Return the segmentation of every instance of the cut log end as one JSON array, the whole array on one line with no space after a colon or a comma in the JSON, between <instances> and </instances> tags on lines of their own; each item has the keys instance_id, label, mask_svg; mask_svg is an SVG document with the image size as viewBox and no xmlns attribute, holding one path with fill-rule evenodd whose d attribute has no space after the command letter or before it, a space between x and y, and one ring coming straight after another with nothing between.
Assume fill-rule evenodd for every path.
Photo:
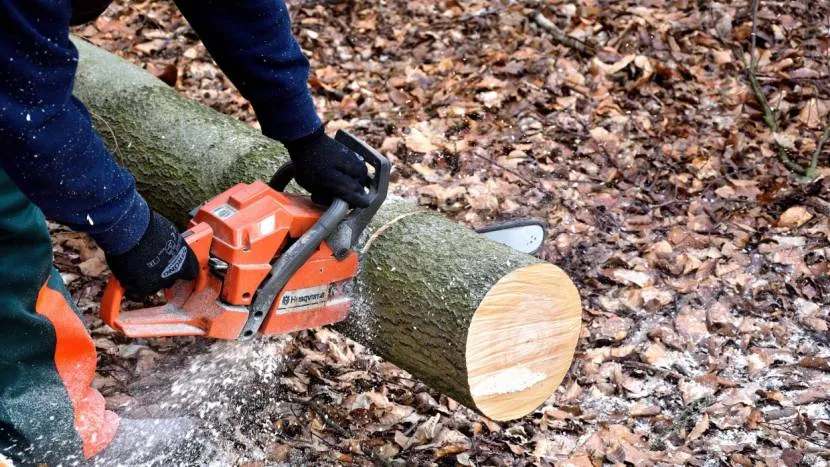
<instances>
[{"instance_id":1,"label":"cut log end","mask_svg":"<svg viewBox=\"0 0 830 467\"><path fill-rule=\"evenodd\" d=\"M520 268L506 275L490 289L476 310L469 328L466 344L466 361L470 394L479 411L493 420L509 420L522 417L532 412L551 396L562 381L570 366L580 332L581 320L581 305L578 291L565 273L554 265L543 263Z\"/></svg>"}]
</instances>

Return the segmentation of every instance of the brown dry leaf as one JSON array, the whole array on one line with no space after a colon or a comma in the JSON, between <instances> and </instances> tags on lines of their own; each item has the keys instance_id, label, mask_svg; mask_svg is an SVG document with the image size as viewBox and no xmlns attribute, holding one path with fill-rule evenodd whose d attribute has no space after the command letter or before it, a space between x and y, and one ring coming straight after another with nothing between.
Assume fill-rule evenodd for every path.
<instances>
[{"instance_id":1,"label":"brown dry leaf","mask_svg":"<svg viewBox=\"0 0 830 467\"><path fill-rule=\"evenodd\" d=\"M410 439L410 444L406 447L419 446L427 443L435 438L443 427L444 426L440 423L441 415L437 413L436 415L420 424Z\"/></svg>"},{"instance_id":2,"label":"brown dry leaf","mask_svg":"<svg viewBox=\"0 0 830 467\"><path fill-rule=\"evenodd\" d=\"M372 450L376 457L384 461L388 461L393 458L400 453L400 448L392 443L386 443Z\"/></svg>"},{"instance_id":3,"label":"brown dry leaf","mask_svg":"<svg viewBox=\"0 0 830 467\"><path fill-rule=\"evenodd\" d=\"M434 442L437 448L433 456L436 460L448 455L457 454L469 450L472 446L470 439L466 436L458 431L445 428L441 432L436 438Z\"/></svg>"},{"instance_id":4,"label":"brown dry leaf","mask_svg":"<svg viewBox=\"0 0 830 467\"><path fill-rule=\"evenodd\" d=\"M813 218L813 214L804 206L792 206L785 211L778 219L777 224L780 227L793 229L801 226Z\"/></svg>"},{"instance_id":5,"label":"brown dry leaf","mask_svg":"<svg viewBox=\"0 0 830 467\"><path fill-rule=\"evenodd\" d=\"M481 421L487 428L490 433L493 433L500 432L502 428L501 427L498 423L486 417L481 417Z\"/></svg>"},{"instance_id":6,"label":"brown dry leaf","mask_svg":"<svg viewBox=\"0 0 830 467\"><path fill-rule=\"evenodd\" d=\"M78 251L81 261L85 261L95 256L99 257L104 261L104 253L91 239L88 235L74 232L63 232L60 236L55 236L58 242L63 242L65 245Z\"/></svg>"},{"instance_id":7,"label":"brown dry leaf","mask_svg":"<svg viewBox=\"0 0 830 467\"><path fill-rule=\"evenodd\" d=\"M613 64L607 64L603 62L598 58L594 58L591 62L591 74L597 74L608 75L616 73L624 69L635 60L636 56L632 54L633 55L626 55Z\"/></svg>"},{"instance_id":8,"label":"brown dry leaf","mask_svg":"<svg viewBox=\"0 0 830 467\"><path fill-rule=\"evenodd\" d=\"M414 170L423 177L426 181L430 182L434 182L439 181L440 177L436 175L436 171L431 168L419 163L415 163L410 166Z\"/></svg>"},{"instance_id":9,"label":"brown dry leaf","mask_svg":"<svg viewBox=\"0 0 830 467\"><path fill-rule=\"evenodd\" d=\"M681 392L683 403L687 405L697 400L714 395L715 389L698 383L694 381L683 380L678 385Z\"/></svg>"},{"instance_id":10,"label":"brown dry leaf","mask_svg":"<svg viewBox=\"0 0 830 467\"><path fill-rule=\"evenodd\" d=\"M672 361L668 354L665 347L660 342L656 342L649 345L649 347L640 355L644 362L657 367L667 368L671 366Z\"/></svg>"},{"instance_id":11,"label":"brown dry leaf","mask_svg":"<svg viewBox=\"0 0 830 467\"><path fill-rule=\"evenodd\" d=\"M403 139L399 137L393 136L387 136L383 141L379 148L379 151L385 154L393 153L397 151L399 145Z\"/></svg>"},{"instance_id":12,"label":"brown dry leaf","mask_svg":"<svg viewBox=\"0 0 830 467\"><path fill-rule=\"evenodd\" d=\"M621 318L615 315L611 315L603 319L595 320L593 324L594 331L594 338L598 340L610 340L616 342L622 341L628 335L628 331L632 325L631 320Z\"/></svg>"},{"instance_id":13,"label":"brown dry leaf","mask_svg":"<svg viewBox=\"0 0 830 467\"><path fill-rule=\"evenodd\" d=\"M571 455L568 459L563 465L566 467L594 467L591 457L588 453L580 451Z\"/></svg>"},{"instance_id":14,"label":"brown dry leaf","mask_svg":"<svg viewBox=\"0 0 830 467\"><path fill-rule=\"evenodd\" d=\"M472 459L469 453L461 453L456 456L456 459L457 463L463 466L470 467L475 467L475 464Z\"/></svg>"},{"instance_id":15,"label":"brown dry leaf","mask_svg":"<svg viewBox=\"0 0 830 467\"><path fill-rule=\"evenodd\" d=\"M657 415L661 413L661 408L655 405L651 405L640 401L637 401L629 410L629 415L633 417L647 417Z\"/></svg>"},{"instance_id":16,"label":"brown dry leaf","mask_svg":"<svg viewBox=\"0 0 830 467\"><path fill-rule=\"evenodd\" d=\"M148 55L154 52L161 51L165 46L167 41L163 39L155 39L150 41L134 45L134 48Z\"/></svg>"},{"instance_id":17,"label":"brown dry leaf","mask_svg":"<svg viewBox=\"0 0 830 467\"><path fill-rule=\"evenodd\" d=\"M695 440L702 436L710 426L710 420L708 414L704 413L700 420L696 423L694 427L686 439L687 443Z\"/></svg>"},{"instance_id":18,"label":"brown dry leaf","mask_svg":"<svg viewBox=\"0 0 830 467\"><path fill-rule=\"evenodd\" d=\"M433 145L429 138L417 128L411 128L409 134L404 136L404 140L406 147L412 151L425 154L439 149L434 145Z\"/></svg>"},{"instance_id":19,"label":"brown dry leaf","mask_svg":"<svg viewBox=\"0 0 830 467\"><path fill-rule=\"evenodd\" d=\"M828 321L820 318L812 317L806 317L799 320L804 324L812 330L816 332L826 332L830 329L830 325Z\"/></svg>"},{"instance_id":20,"label":"brown dry leaf","mask_svg":"<svg viewBox=\"0 0 830 467\"><path fill-rule=\"evenodd\" d=\"M651 275L645 272L622 269L616 269L611 272L611 278L622 283L630 283L638 286L642 288L653 285L653 279Z\"/></svg>"},{"instance_id":21,"label":"brown dry leaf","mask_svg":"<svg viewBox=\"0 0 830 467\"><path fill-rule=\"evenodd\" d=\"M808 128L815 129L821 127L823 118L827 113L828 106L822 102L815 98L812 98L803 106L798 118L801 123Z\"/></svg>"},{"instance_id":22,"label":"brown dry leaf","mask_svg":"<svg viewBox=\"0 0 830 467\"><path fill-rule=\"evenodd\" d=\"M799 366L807 368L811 368L826 371L830 371L830 359L814 356L812 357L806 357L802 358L799 362Z\"/></svg>"},{"instance_id":23,"label":"brown dry leaf","mask_svg":"<svg viewBox=\"0 0 830 467\"><path fill-rule=\"evenodd\" d=\"M757 196L761 194L761 190L758 187L758 182L753 180L747 180L729 179L730 184L724 185L715 190L715 192L719 197L731 200L738 200L743 199L752 201L756 199Z\"/></svg>"},{"instance_id":24,"label":"brown dry leaf","mask_svg":"<svg viewBox=\"0 0 830 467\"><path fill-rule=\"evenodd\" d=\"M698 308L687 307L680 312L675 319L675 328L679 334L685 338L691 343L696 345L703 339L710 335L706 323L706 312Z\"/></svg>"},{"instance_id":25,"label":"brown dry leaf","mask_svg":"<svg viewBox=\"0 0 830 467\"><path fill-rule=\"evenodd\" d=\"M410 438L400 431L396 430L394 435L394 439L395 443L399 445L402 449L407 449L410 445Z\"/></svg>"},{"instance_id":26,"label":"brown dry leaf","mask_svg":"<svg viewBox=\"0 0 830 467\"><path fill-rule=\"evenodd\" d=\"M398 424L405 422L417 422L422 418L416 413L414 408L409 406L390 402L391 406L382 410L382 415L378 418L378 422L372 429L376 431L379 430L388 430Z\"/></svg>"},{"instance_id":27,"label":"brown dry leaf","mask_svg":"<svg viewBox=\"0 0 830 467\"><path fill-rule=\"evenodd\" d=\"M476 94L476 99L483 104L486 108L497 108L501 107L503 102L504 98L503 94L497 91L487 91Z\"/></svg>"},{"instance_id":28,"label":"brown dry leaf","mask_svg":"<svg viewBox=\"0 0 830 467\"><path fill-rule=\"evenodd\" d=\"M344 401L343 406L352 411L360 409L367 409L373 406L377 408L384 409L391 407L392 403L388 400L386 396L380 393L372 391L351 395Z\"/></svg>"},{"instance_id":29,"label":"brown dry leaf","mask_svg":"<svg viewBox=\"0 0 830 467\"><path fill-rule=\"evenodd\" d=\"M105 261L101 257L97 256L94 256L79 264L78 267L83 274L90 277L97 277L101 276L104 272L108 271L108 267Z\"/></svg>"},{"instance_id":30,"label":"brown dry leaf","mask_svg":"<svg viewBox=\"0 0 830 467\"><path fill-rule=\"evenodd\" d=\"M600 127L595 127L589 131L592 139L602 146L611 154L617 154L620 150L620 142L619 137L610 132L604 128Z\"/></svg>"}]
</instances>

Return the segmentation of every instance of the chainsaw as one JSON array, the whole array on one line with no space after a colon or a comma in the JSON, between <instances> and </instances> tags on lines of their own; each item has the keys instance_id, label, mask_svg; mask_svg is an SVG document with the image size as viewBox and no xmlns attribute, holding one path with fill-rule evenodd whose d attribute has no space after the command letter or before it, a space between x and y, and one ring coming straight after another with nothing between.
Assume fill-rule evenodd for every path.
<instances>
[{"instance_id":1,"label":"chainsaw","mask_svg":"<svg viewBox=\"0 0 830 467\"><path fill-rule=\"evenodd\" d=\"M129 337L203 336L220 339L247 340L258 334L275 335L323 326L344 320L348 315L352 300L350 290L358 269L358 256L354 249L358 239L386 198L391 164L375 150L342 129L334 137L375 169L368 187L371 202L369 207L350 209L346 202L336 199L326 210L315 204L308 197L284 192L296 172L290 162L281 167L267 184L260 181L237 184L192 211L188 228L182 235L198 259L199 271L195 281L179 281L164 291L166 304L122 312L123 288L114 276L106 285L99 314L106 324Z\"/></svg>"}]
</instances>

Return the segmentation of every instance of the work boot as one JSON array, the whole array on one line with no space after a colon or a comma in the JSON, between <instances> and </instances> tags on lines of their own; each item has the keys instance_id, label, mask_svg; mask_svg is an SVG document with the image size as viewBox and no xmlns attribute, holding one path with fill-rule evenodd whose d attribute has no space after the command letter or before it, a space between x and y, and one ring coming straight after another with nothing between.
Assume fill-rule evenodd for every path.
<instances>
[{"instance_id":1,"label":"work boot","mask_svg":"<svg viewBox=\"0 0 830 467\"><path fill-rule=\"evenodd\" d=\"M123 466L190 465L205 455L206 442L200 440L198 419L180 417L165 419L121 419L116 436L109 446L92 460L92 466Z\"/></svg>"}]
</instances>

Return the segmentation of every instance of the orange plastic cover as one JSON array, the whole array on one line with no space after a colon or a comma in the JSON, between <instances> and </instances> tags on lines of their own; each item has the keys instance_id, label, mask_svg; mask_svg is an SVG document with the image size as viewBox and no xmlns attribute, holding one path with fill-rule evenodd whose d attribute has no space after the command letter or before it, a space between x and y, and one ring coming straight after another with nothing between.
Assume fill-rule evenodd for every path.
<instances>
[{"instance_id":1,"label":"orange plastic cover","mask_svg":"<svg viewBox=\"0 0 830 467\"><path fill-rule=\"evenodd\" d=\"M148 337L182 335L201 335L223 339L237 339L247 319L248 309L258 288L267 276L276 257L315 223L323 212L306 197L277 192L261 181L248 184L238 184L203 205L192 220L189 229L184 235L199 259L200 273L197 281L178 283L166 293L168 303L162 306L120 313L122 290L115 279L108 284L101 309L102 319L114 328L134 337ZM272 307L260 330L263 334L277 334L330 324L346 318L351 302L348 292L348 284L357 272L357 255L352 252L345 259L337 261L325 241L290 280Z\"/></svg>"}]
</instances>

